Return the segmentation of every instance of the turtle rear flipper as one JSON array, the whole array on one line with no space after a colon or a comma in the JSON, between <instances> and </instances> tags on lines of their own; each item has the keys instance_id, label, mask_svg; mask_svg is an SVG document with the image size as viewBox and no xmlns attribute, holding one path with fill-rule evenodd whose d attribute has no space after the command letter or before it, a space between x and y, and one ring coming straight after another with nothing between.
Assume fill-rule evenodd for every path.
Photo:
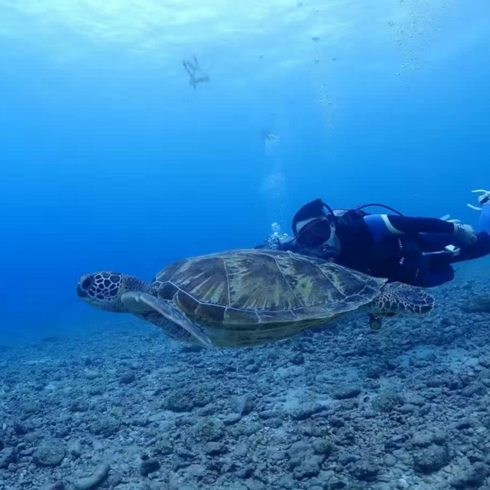
<instances>
[{"instance_id":1,"label":"turtle rear flipper","mask_svg":"<svg viewBox=\"0 0 490 490\"><path fill-rule=\"evenodd\" d=\"M192 340L193 337L206 347L212 347L212 343L202 330L190 320L171 302L157 298L147 293L129 292L122 295L121 300L131 313L148 321L160 327L170 336L180 341ZM189 340L189 334L192 336Z\"/></svg>"},{"instance_id":2,"label":"turtle rear flipper","mask_svg":"<svg viewBox=\"0 0 490 490\"><path fill-rule=\"evenodd\" d=\"M403 312L410 313L425 314L433 310L435 303L435 299L430 295L418 288L399 283L391 283L384 286L379 296L374 299L371 303L366 306L369 312L375 317L392 316Z\"/></svg>"}]
</instances>

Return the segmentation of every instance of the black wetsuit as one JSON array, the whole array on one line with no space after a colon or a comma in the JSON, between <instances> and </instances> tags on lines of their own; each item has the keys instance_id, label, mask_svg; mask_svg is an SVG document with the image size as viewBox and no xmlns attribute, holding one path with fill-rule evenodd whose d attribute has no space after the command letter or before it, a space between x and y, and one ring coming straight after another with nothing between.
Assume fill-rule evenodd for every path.
<instances>
[{"instance_id":1,"label":"black wetsuit","mask_svg":"<svg viewBox=\"0 0 490 490\"><path fill-rule=\"evenodd\" d=\"M432 287L451 281L454 277L453 263L479 258L490 254L490 205L485 205L480 222L483 229L488 230L478 233L476 242L470 245L461 243L454 231L453 223L439 219L427 218L416 218L391 215L368 214L361 211L349 211L337 219L336 230L341 246L341 253L334 261L339 264L373 276L386 278L391 282L397 281L420 287ZM278 242L274 248L293 251L300 254L313 255L311 251L302 247L294 239L287 241ZM445 248L450 245L459 249L459 253L453 253Z\"/></svg>"}]
</instances>

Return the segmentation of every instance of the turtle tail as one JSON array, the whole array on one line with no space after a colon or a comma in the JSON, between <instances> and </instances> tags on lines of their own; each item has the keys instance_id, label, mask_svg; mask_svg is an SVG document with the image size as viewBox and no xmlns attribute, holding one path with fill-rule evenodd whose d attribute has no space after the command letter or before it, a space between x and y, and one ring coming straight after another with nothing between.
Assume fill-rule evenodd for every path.
<instances>
[{"instance_id":1,"label":"turtle tail","mask_svg":"<svg viewBox=\"0 0 490 490\"><path fill-rule=\"evenodd\" d=\"M435 303L435 299L421 289L403 284L399 283L390 283L383 287L381 294L377 297L366 307L369 313L376 317L389 316L393 316L404 312L408 313L425 314L433 310Z\"/></svg>"}]
</instances>

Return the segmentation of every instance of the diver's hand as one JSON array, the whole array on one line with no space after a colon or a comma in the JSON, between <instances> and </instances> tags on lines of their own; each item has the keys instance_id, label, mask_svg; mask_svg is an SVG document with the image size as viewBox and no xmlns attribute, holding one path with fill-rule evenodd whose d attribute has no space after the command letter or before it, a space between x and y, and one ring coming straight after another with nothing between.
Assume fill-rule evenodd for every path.
<instances>
[{"instance_id":1,"label":"diver's hand","mask_svg":"<svg viewBox=\"0 0 490 490\"><path fill-rule=\"evenodd\" d=\"M480 206L487 205L485 204L490 204L490 191L489 191L481 189L477 190L473 190L472 193L479 193L478 200ZM475 210L479 211L483 208L470 204L467 204L468 207Z\"/></svg>"},{"instance_id":2,"label":"diver's hand","mask_svg":"<svg viewBox=\"0 0 490 490\"><path fill-rule=\"evenodd\" d=\"M477 238L476 232L471 225L468 225L457 222L454 222L453 225L455 234L461 243L466 245L470 245L476 242Z\"/></svg>"}]
</instances>

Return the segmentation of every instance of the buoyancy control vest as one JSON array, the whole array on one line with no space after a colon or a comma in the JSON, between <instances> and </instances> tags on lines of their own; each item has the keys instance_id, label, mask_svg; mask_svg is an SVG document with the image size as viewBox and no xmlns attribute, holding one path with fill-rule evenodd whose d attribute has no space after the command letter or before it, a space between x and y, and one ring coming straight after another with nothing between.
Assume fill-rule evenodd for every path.
<instances>
[{"instance_id":1,"label":"buoyancy control vest","mask_svg":"<svg viewBox=\"0 0 490 490\"><path fill-rule=\"evenodd\" d=\"M423 273L423 255L415 237L395 235L379 242L375 242L364 219L369 214L358 208L346 211L336 212L336 232L341 244L341 254L336 262L347 267L378 277L385 277L392 281L401 281L407 283L415 284L419 275Z\"/></svg>"}]
</instances>

